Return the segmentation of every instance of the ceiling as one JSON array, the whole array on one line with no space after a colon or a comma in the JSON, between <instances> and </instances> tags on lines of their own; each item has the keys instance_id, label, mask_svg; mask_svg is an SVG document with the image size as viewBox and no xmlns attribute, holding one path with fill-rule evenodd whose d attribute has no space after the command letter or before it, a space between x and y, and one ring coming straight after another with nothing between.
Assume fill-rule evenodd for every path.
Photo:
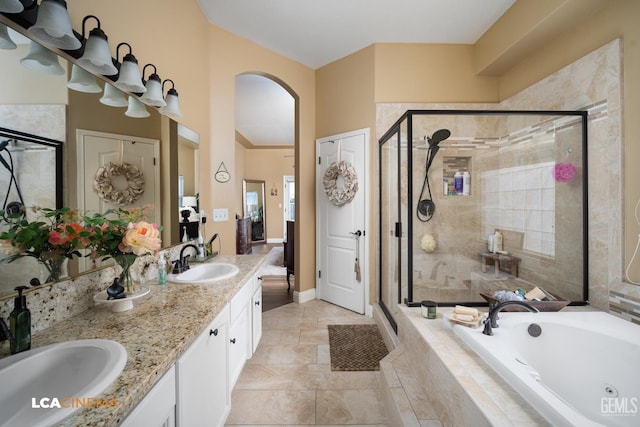
<instances>
[{"instance_id":1,"label":"ceiling","mask_svg":"<svg viewBox=\"0 0 640 427\"><path fill-rule=\"evenodd\" d=\"M375 43L427 43L474 44L516 0L267 0L197 0L210 22L228 31L311 68L316 69ZM293 145L293 107L282 98L289 96L281 87L267 78L238 78L236 89L236 130L253 145Z\"/></svg>"}]
</instances>

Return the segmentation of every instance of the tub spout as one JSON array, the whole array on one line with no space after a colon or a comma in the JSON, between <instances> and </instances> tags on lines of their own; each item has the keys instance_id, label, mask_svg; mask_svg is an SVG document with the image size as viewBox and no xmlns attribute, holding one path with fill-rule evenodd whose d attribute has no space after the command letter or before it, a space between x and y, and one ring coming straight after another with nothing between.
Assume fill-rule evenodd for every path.
<instances>
[{"instance_id":1,"label":"tub spout","mask_svg":"<svg viewBox=\"0 0 640 427\"><path fill-rule=\"evenodd\" d=\"M498 327L497 323L498 313L505 307L512 305L518 305L523 307L533 313L539 312L539 310L533 306L525 302L521 301L506 301L499 304L490 310L488 317L484 321L485 328L484 326L483 334L488 335L493 335L492 329Z\"/></svg>"}]
</instances>

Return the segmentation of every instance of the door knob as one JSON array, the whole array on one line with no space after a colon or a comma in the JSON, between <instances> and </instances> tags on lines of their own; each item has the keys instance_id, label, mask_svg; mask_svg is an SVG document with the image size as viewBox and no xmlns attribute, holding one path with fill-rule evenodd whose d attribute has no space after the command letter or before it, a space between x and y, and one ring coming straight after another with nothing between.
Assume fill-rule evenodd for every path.
<instances>
[{"instance_id":1,"label":"door knob","mask_svg":"<svg viewBox=\"0 0 640 427\"><path fill-rule=\"evenodd\" d=\"M359 237L363 234L361 230L357 230L356 232L350 232L350 234L354 235L358 237Z\"/></svg>"}]
</instances>

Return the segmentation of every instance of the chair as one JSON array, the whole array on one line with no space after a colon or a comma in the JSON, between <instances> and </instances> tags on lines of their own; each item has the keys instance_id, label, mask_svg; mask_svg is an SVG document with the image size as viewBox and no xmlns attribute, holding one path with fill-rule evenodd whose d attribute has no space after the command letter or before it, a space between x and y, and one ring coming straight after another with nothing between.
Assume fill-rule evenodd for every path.
<instances>
[{"instance_id":1,"label":"chair","mask_svg":"<svg viewBox=\"0 0 640 427\"><path fill-rule=\"evenodd\" d=\"M287 221L286 225L287 233L286 232L287 239L284 243L284 251L285 265L287 274L288 292L291 288L290 279L291 274L295 275L294 268L294 229L295 221Z\"/></svg>"}]
</instances>

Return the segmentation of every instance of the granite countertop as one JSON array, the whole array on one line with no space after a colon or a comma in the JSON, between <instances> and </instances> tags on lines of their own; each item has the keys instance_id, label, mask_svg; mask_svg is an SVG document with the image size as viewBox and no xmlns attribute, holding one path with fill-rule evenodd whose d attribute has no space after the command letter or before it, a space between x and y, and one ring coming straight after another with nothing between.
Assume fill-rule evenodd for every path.
<instances>
[{"instance_id":1,"label":"granite countertop","mask_svg":"<svg viewBox=\"0 0 640 427\"><path fill-rule=\"evenodd\" d=\"M258 269L266 255L220 255L210 262L226 262L238 265L240 272L231 278L207 284L168 284L162 287L155 282L148 282L149 294L134 301L133 310L120 313L113 313L107 304L97 305L80 314L33 335L32 348L69 340L100 338L114 340L123 345L127 351L127 362L118 379L99 396L90 396L117 400L118 407L102 407L79 410L59 424L63 426L113 426L118 425L183 353L195 339Z\"/></svg>"}]
</instances>

